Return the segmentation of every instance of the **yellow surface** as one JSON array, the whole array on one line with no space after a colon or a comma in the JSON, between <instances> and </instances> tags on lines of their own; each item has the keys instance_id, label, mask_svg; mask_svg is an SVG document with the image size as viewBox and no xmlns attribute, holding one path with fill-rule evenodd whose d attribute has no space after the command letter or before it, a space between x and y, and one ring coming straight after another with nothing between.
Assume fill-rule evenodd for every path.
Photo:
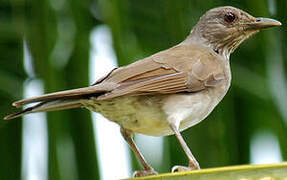
<instances>
[{"instance_id":1,"label":"yellow surface","mask_svg":"<svg viewBox=\"0 0 287 180\"><path fill-rule=\"evenodd\" d=\"M239 180L251 180L255 179L262 180L276 180L278 179L287 180L287 162L278 164L258 165L247 165L235 166L215 168L205 169L194 171L181 172L173 173L168 173L145 177L135 178L131 178L130 180L134 179L139 180L205 180L203 179L212 180L228 180L232 179Z\"/></svg>"}]
</instances>

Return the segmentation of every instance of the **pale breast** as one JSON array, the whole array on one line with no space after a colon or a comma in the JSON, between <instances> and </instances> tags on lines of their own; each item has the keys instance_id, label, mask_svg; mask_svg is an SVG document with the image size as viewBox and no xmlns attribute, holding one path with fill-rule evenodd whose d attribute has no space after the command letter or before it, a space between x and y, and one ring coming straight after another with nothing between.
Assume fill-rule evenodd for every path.
<instances>
[{"instance_id":1,"label":"pale breast","mask_svg":"<svg viewBox=\"0 0 287 180\"><path fill-rule=\"evenodd\" d=\"M185 94L173 95L167 98L165 103L163 107L164 110L167 115L167 120L173 123L178 126L180 131L184 130L195 125L205 119L222 99L227 91L224 89L208 89L197 93Z\"/></svg>"}]
</instances>

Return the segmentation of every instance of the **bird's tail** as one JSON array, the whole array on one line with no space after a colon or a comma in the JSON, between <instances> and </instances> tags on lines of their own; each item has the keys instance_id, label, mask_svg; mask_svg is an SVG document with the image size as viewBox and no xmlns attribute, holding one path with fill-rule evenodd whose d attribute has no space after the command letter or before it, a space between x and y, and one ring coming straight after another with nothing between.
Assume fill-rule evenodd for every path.
<instances>
[{"instance_id":1,"label":"bird's tail","mask_svg":"<svg viewBox=\"0 0 287 180\"><path fill-rule=\"evenodd\" d=\"M52 111L59 110L75 108L80 107L82 106L81 101L90 97L95 97L99 95L105 91L105 90L99 88L95 86L91 86L89 87L76 89L72 90L62 91L54 93L46 94L41 96L25 99L18 101L14 102L12 105L18 108L24 106L22 105L33 103L37 103L37 104L29 107L19 112L14 113L4 117L4 120L7 120L15 118L22 116L26 114L38 112Z\"/></svg>"},{"instance_id":2,"label":"bird's tail","mask_svg":"<svg viewBox=\"0 0 287 180\"><path fill-rule=\"evenodd\" d=\"M12 119L28 114L37 112L41 112L52 111L68 109L80 107L82 106L80 102L82 100L78 99L58 99L60 100L45 101L37 104L33 106L27 108L19 112L14 113L4 117L4 120L8 120Z\"/></svg>"}]
</instances>

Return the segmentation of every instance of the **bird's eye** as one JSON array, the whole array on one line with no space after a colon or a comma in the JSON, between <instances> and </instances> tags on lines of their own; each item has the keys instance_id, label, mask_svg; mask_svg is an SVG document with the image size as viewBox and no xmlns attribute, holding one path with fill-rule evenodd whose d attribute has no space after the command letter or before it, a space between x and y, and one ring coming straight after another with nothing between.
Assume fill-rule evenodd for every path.
<instances>
[{"instance_id":1,"label":"bird's eye","mask_svg":"<svg viewBox=\"0 0 287 180\"><path fill-rule=\"evenodd\" d=\"M233 13L229 12L224 15L224 19L226 22L230 23L234 21L236 17Z\"/></svg>"}]
</instances>

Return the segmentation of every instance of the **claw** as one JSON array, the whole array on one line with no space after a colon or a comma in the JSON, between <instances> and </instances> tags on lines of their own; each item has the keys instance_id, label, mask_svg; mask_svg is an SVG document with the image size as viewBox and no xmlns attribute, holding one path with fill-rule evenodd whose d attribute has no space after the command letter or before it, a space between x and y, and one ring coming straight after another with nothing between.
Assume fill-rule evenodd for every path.
<instances>
[{"instance_id":1,"label":"claw","mask_svg":"<svg viewBox=\"0 0 287 180\"><path fill-rule=\"evenodd\" d=\"M158 173L152 169L153 170L148 170L136 171L133 173L133 177L141 177L146 176L157 175Z\"/></svg>"}]
</instances>

